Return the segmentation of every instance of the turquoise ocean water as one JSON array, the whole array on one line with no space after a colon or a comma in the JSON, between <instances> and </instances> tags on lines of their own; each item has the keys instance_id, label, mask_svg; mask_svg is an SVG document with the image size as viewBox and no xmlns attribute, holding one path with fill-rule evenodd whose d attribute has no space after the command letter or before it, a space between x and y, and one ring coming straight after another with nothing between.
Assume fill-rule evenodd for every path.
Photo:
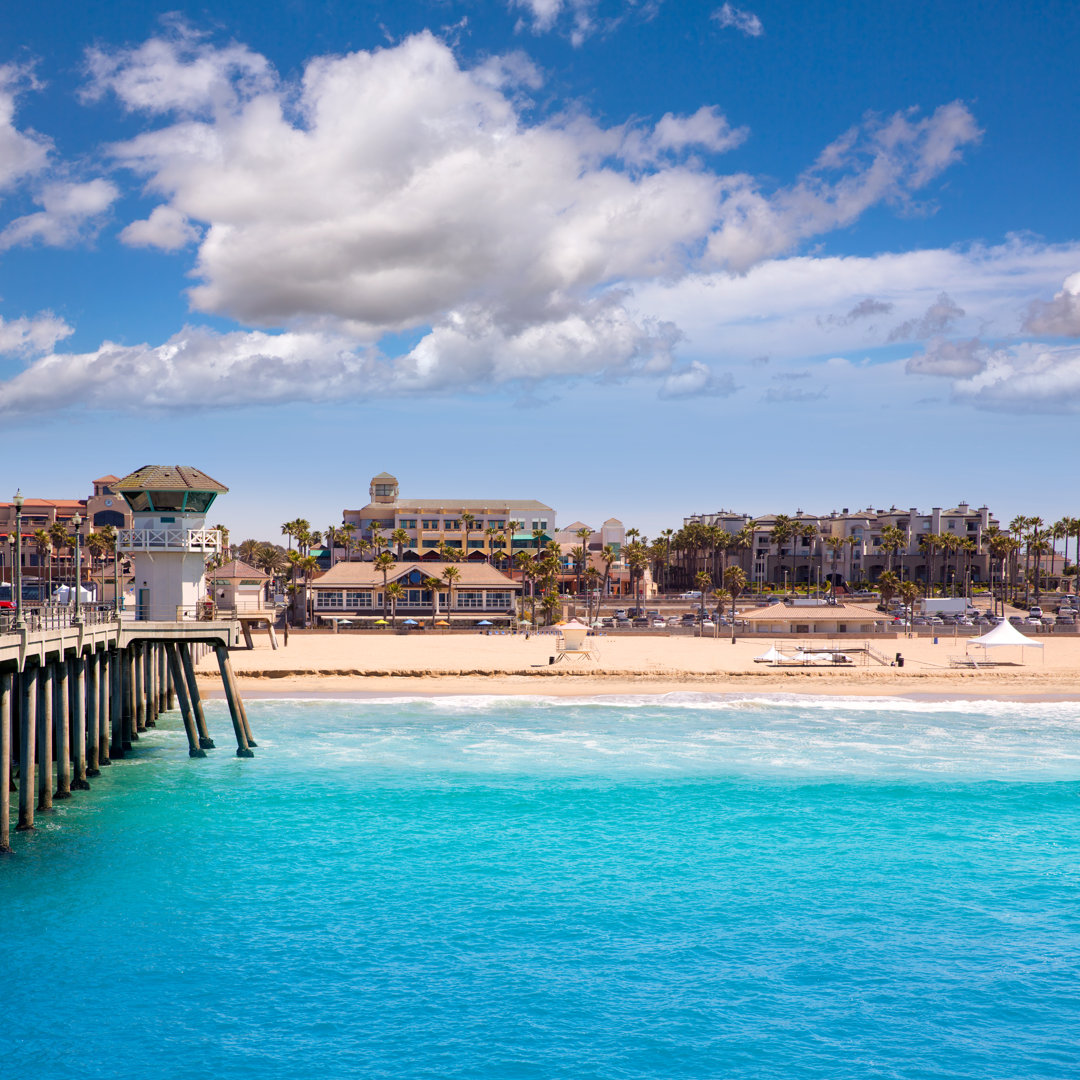
<instances>
[{"instance_id":1,"label":"turquoise ocean water","mask_svg":"<svg viewBox=\"0 0 1080 1080\"><path fill-rule=\"evenodd\" d=\"M728 699L690 694L659 699L251 701L248 709L260 748L249 762L234 758L223 707L211 702L210 721L222 749L191 762L175 713L78 797L14 838L18 854L0 863L1 1072L16 1078L612 1078L1067 1078L1080 1076L1080 705L927 703L863 699Z\"/></svg>"}]
</instances>

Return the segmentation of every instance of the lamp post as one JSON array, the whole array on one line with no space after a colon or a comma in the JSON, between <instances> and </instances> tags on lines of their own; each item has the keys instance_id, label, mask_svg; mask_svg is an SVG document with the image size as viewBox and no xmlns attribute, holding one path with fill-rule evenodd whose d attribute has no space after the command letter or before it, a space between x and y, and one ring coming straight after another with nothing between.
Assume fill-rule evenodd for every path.
<instances>
[{"instance_id":1,"label":"lamp post","mask_svg":"<svg viewBox=\"0 0 1080 1080\"><path fill-rule=\"evenodd\" d=\"M16 612L13 629L23 629L25 625L22 592L21 522L23 517L21 513L24 499L19 489L13 497L13 502L15 509L15 540L13 574L14 597L16 608Z\"/></svg>"},{"instance_id":2,"label":"lamp post","mask_svg":"<svg viewBox=\"0 0 1080 1080\"><path fill-rule=\"evenodd\" d=\"M81 612L80 607L81 595L81 539L79 531L82 523L81 516L76 512L73 516L71 522L74 528L75 552L75 588L74 611L72 624L78 626L81 622Z\"/></svg>"},{"instance_id":3,"label":"lamp post","mask_svg":"<svg viewBox=\"0 0 1080 1080\"><path fill-rule=\"evenodd\" d=\"M120 575L119 552L119 530L114 532L114 618L120 619Z\"/></svg>"}]
</instances>

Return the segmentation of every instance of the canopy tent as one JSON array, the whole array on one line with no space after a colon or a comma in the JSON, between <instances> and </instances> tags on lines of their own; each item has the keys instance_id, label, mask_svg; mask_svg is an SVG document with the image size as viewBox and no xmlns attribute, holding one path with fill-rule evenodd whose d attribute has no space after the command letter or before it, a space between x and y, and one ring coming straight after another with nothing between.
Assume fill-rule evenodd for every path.
<instances>
[{"instance_id":1,"label":"canopy tent","mask_svg":"<svg viewBox=\"0 0 1080 1080\"><path fill-rule=\"evenodd\" d=\"M1044 644L1020 633L1012 623L1007 621L1000 623L986 634L968 640L968 645L978 645L984 648L1007 646L1014 646L1043 648Z\"/></svg>"},{"instance_id":2,"label":"canopy tent","mask_svg":"<svg viewBox=\"0 0 1080 1080\"><path fill-rule=\"evenodd\" d=\"M70 604L74 598L74 587L67 585L61 585L53 592L53 599L62 604ZM93 601L95 595L91 591L84 587L80 587L79 594L80 601Z\"/></svg>"},{"instance_id":3,"label":"canopy tent","mask_svg":"<svg viewBox=\"0 0 1080 1080\"><path fill-rule=\"evenodd\" d=\"M754 658L754 662L771 663L789 660L790 658L782 653L774 646L762 654Z\"/></svg>"},{"instance_id":4,"label":"canopy tent","mask_svg":"<svg viewBox=\"0 0 1080 1080\"><path fill-rule=\"evenodd\" d=\"M1022 649L1026 647L1045 648L1043 643L1032 639L1020 633L1012 623L1006 621L999 624L987 633L979 637L968 640L967 646L976 645L984 649L984 658L986 649L1007 646L1018 647Z\"/></svg>"}]
</instances>

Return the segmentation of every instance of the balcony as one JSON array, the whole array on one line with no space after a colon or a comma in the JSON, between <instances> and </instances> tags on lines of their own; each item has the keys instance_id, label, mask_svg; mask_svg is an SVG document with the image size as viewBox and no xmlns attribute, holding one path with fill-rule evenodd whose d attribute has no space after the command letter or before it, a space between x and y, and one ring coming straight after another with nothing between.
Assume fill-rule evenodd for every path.
<instances>
[{"instance_id":1,"label":"balcony","mask_svg":"<svg viewBox=\"0 0 1080 1080\"><path fill-rule=\"evenodd\" d=\"M215 553L220 549L221 541L220 531L212 529L199 530L173 529L164 528L160 529L135 529L118 531L118 548L124 552L148 551L152 552L207 553Z\"/></svg>"}]
</instances>

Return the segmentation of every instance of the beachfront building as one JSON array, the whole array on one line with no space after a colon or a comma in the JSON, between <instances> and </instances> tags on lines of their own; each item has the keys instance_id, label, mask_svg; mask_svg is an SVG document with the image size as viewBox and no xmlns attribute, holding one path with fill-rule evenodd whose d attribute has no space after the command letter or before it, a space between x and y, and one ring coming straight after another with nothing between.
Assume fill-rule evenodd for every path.
<instances>
[{"instance_id":1,"label":"beachfront building","mask_svg":"<svg viewBox=\"0 0 1080 1080\"><path fill-rule=\"evenodd\" d=\"M553 538L556 514L553 508L538 500L487 498L409 498L400 496L398 479L385 471L373 477L369 489L369 502L358 510L343 510L343 522L354 527L355 537L392 553L401 561L439 561L446 547L460 551L464 560L472 562L505 562L498 554L509 549L513 555L522 550L534 554ZM395 532L405 540L394 540Z\"/></svg>"},{"instance_id":2,"label":"beachfront building","mask_svg":"<svg viewBox=\"0 0 1080 1080\"><path fill-rule=\"evenodd\" d=\"M273 579L263 571L240 560L234 559L213 570L208 577L208 592L218 610L244 612L261 611L274 606L269 591Z\"/></svg>"},{"instance_id":3,"label":"beachfront building","mask_svg":"<svg viewBox=\"0 0 1080 1080\"><path fill-rule=\"evenodd\" d=\"M817 516L798 509L792 514L769 513L755 517L730 511L692 515L684 519L684 526L710 526L731 536L749 536L749 545L741 548L728 545L723 557L726 564L742 566L753 588L767 583L790 587L811 585L826 590L876 582L883 572L890 569L902 579L924 583L929 580L947 585L982 584L990 579L991 561L985 538L1000 524L985 505L975 509L965 502L949 509L933 508L928 512L912 509L844 509ZM689 584L706 557L699 547L675 552L676 580ZM930 536L945 537L945 544L926 545Z\"/></svg>"},{"instance_id":4,"label":"beachfront building","mask_svg":"<svg viewBox=\"0 0 1080 1080\"><path fill-rule=\"evenodd\" d=\"M740 612L739 616L753 633L782 634L824 634L828 636L872 633L886 629L892 623L892 617L867 606L808 600L796 600L791 602L772 604L764 608Z\"/></svg>"},{"instance_id":5,"label":"beachfront building","mask_svg":"<svg viewBox=\"0 0 1080 1080\"><path fill-rule=\"evenodd\" d=\"M399 626L406 618L430 626L444 621L454 626L473 626L485 621L497 626L510 625L516 617L522 584L483 561L455 563L427 560L420 566L413 560L396 564L384 574L373 562L342 561L310 583L308 602L317 624L345 621L369 626L394 616ZM440 582L438 589L430 586L432 579ZM444 575L453 568L449 579Z\"/></svg>"},{"instance_id":6,"label":"beachfront building","mask_svg":"<svg viewBox=\"0 0 1080 1080\"><path fill-rule=\"evenodd\" d=\"M596 529L580 521L576 521L557 531L553 538L560 548L560 572L558 578L560 591L571 592L576 590L579 573L576 552L584 544L586 551L584 569L593 568L603 577L607 565L603 555L605 548L610 548L616 556L607 572L607 583L604 595L608 597L629 595L631 591L630 571L623 554L626 543L626 530L621 520L611 517Z\"/></svg>"},{"instance_id":7,"label":"beachfront building","mask_svg":"<svg viewBox=\"0 0 1080 1080\"><path fill-rule=\"evenodd\" d=\"M86 542L90 534L106 525L118 528L130 528L132 517L130 509L113 488L118 478L110 474L92 481L92 494L82 499L25 497L21 511L22 569L24 596L28 599L45 600L49 588L55 589L61 583L74 581L75 544L54 543L46 549L38 540L41 532L57 534L57 525L67 537L78 533L83 548L84 572L89 576L91 568ZM0 582L10 582L14 556L15 505L10 502L0 502ZM73 525L76 514L80 520L78 528Z\"/></svg>"}]
</instances>

